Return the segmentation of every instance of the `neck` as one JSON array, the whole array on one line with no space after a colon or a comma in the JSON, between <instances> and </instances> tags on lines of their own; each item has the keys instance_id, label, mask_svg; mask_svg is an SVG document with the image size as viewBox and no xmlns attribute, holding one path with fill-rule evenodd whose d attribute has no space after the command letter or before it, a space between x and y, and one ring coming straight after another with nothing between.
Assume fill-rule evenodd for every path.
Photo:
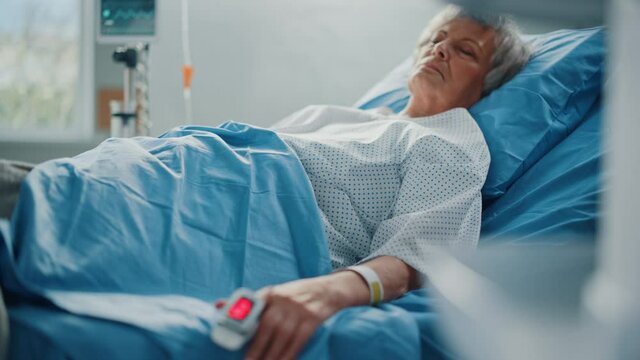
<instances>
[{"instance_id":1,"label":"neck","mask_svg":"<svg viewBox=\"0 0 640 360\"><path fill-rule=\"evenodd\" d=\"M416 101L414 97L411 96L406 107L400 112L401 115L406 116L411 118L424 117L433 115L437 114L441 112L429 103L420 102Z\"/></svg>"}]
</instances>

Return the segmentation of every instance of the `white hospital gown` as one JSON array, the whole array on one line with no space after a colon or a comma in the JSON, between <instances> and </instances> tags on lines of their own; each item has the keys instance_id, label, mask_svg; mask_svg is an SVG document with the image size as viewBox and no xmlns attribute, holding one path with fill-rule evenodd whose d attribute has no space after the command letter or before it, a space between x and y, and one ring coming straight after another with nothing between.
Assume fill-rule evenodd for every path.
<instances>
[{"instance_id":1,"label":"white hospital gown","mask_svg":"<svg viewBox=\"0 0 640 360\"><path fill-rule=\"evenodd\" d=\"M458 108L434 116L419 118L409 118L381 111L368 111L336 106L310 106L284 119L272 127L295 152L306 170L314 191L325 227L333 269L345 267L384 255L396 256L426 276L429 257L435 247L474 247L479 237L481 214L481 190L488 170L490 158L487 146L480 129L466 109Z\"/></svg>"}]
</instances>

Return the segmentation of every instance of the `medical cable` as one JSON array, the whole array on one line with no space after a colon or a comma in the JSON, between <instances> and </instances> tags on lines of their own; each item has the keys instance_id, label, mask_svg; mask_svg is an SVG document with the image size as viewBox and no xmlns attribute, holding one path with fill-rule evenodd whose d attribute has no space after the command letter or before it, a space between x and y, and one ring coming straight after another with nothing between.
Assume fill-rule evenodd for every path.
<instances>
[{"instance_id":1,"label":"medical cable","mask_svg":"<svg viewBox=\"0 0 640 360\"><path fill-rule=\"evenodd\" d=\"M194 70L192 65L189 41L189 23L188 0L182 0L182 34L183 56L184 63L182 68L183 82L183 92L185 107L185 124L190 124L192 121L192 112L191 89L192 79Z\"/></svg>"}]
</instances>

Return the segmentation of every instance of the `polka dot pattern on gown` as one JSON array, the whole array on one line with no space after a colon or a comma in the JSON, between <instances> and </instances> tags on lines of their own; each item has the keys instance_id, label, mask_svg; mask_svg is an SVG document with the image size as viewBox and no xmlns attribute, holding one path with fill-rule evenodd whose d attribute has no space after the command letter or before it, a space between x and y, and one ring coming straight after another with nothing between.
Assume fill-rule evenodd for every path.
<instances>
[{"instance_id":1,"label":"polka dot pattern on gown","mask_svg":"<svg viewBox=\"0 0 640 360\"><path fill-rule=\"evenodd\" d=\"M340 268L363 262L377 256L388 255L398 257L424 274L428 273L428 259L434 247L474 247L479 237L481 214L481 189L486 177L490 160L488 149L482 133L466 109L458 108L433 116L421 118L408 118L379 111L368 111L336 106L311 106L291 115L272 127L297 154L310 179L325 227L333 269Z\"/></svg>"}]
</instances>

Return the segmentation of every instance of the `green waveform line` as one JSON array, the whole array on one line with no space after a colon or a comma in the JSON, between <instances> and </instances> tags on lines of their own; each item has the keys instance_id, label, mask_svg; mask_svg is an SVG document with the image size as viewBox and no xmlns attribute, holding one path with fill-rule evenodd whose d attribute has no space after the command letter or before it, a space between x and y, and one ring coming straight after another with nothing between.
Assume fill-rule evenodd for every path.
<instances>
[{"instance_id":1,"label":"green waveform line","mask_svg":"<svg viewBox=\"0 0 640 360\"><path fill-rule=\"evenodd\" d=\"M103 15L107 13L113 17L110 17L114 20L133 20L133 19L152 20L154 17L154 11L148 11L140 10L129 9L125 10L118 10L112 11L104 10Z\"/></svg>"}]
</instances>

